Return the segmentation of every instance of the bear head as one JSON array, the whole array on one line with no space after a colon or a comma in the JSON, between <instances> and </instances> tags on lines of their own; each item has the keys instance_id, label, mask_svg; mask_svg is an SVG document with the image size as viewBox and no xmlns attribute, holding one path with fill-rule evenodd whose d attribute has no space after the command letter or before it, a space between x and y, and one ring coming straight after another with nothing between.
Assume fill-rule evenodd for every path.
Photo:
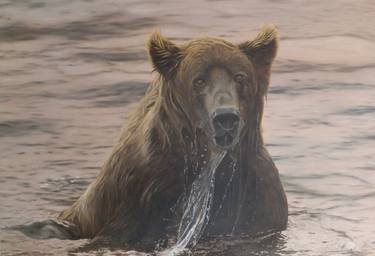
<instances>
[{"instance_id":1,"label":"bear head","mask_svg":"<svg viewBox=\"0 0 375 256\"><path fill-rule=\"evenodd\" d=\"M149 54L154 68L160 75L166 86L165 90L169 91L165 96L176 111L181 113L191 126L191 130L201 130L207 137L213 146L223 149L231 149L238 144L245 129L256 116L255 112L257 99L265 97L268 88L271 65L276 55L278 44L278 36L276 28L272 25L267 25L262 28L260 33L253 39L237 45L218 38L201 38L179 46L164 37L157 31L151 35L148 45Z\"/></svg>"}]
</instances>

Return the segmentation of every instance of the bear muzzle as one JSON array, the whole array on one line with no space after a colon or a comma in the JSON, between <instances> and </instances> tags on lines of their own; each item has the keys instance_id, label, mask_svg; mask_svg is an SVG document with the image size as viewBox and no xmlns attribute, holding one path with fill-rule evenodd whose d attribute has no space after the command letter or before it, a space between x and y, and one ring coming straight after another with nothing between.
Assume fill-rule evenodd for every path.
<instances>
[{"instance_id":1,"label":"bear muzzle","mask_svg":"<svg viewBox=\"0 0 375 256\"><path fill-rule=\"evenodd\" d=\"M211 116L211 123L213 128L214 136L213 140L215 145L220 148L225 149L229 149L233 147L238 143L239 139L240 130L242 121L240 116L239 111L234 108L228 107L222 107L215 110Z\"/></svg>"}]
</instances>

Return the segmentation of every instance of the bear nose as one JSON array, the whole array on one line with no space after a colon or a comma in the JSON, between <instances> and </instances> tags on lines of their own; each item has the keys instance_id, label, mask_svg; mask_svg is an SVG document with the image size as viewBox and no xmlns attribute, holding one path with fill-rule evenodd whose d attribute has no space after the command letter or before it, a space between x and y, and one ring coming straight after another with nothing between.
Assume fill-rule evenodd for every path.
<instances>
[{"instance_id":1,"label":"bear nose","mask_svg":"<svg viewBox=\"0 0 375 256\"><path fill-rule=\"evenodd\" d=\"M213 114L213 120L212 118L213 125L215 129L218 134L216 135L220 135L222 133L235 132L234 130L238 128L238 126L240 119L238 111L232 108L218 108Z\"/></svg>"}]
</instances>

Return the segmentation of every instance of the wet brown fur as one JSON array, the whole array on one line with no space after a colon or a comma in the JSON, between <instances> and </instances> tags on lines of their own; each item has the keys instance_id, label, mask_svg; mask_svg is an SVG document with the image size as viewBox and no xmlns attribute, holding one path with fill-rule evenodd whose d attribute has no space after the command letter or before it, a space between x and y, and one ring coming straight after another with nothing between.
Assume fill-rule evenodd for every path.
<instances>
[{"instance_id":1,"label":"wet brown fur","mask_svg":"<svg viewBox=\"0 0 375 256\"><path fill-rule=\"evenodd\" d=\"M157 32L152 35L148 44L150 57L156 71L160 74L151 84L146 94L137 107L131 114L121 134L120 138L98 176L83 195L69 208L60 214L59 219L72 223L74 227L71 231L74 238L117 237L127 244L132 244L149 239L154 240L164 232L165 220L174 218L170 213L170 208L175 204L187 184L184 169L195 161L193 152L206 139L196 132L197 121L194 112L190 88L176 85L175 83L194 68L197 54L206 54L212 48L212 57L224 62L233 60L231 56L222 56L219 52L215 54L215 49L222 47L233 50L233 54L242 54L248 57L254 71L255 86L247 91L245 97L250 102L244 111L247 121L238 155L242 170L240 195L238 203L248 203L255 206L248 209L252 232L261 232L269 230L283 230L287 225L287 206L285 194L281 185L277 170L263 143L261 131L261 121L263 113L263 107L269 81L271 64L276 54L278 37L274 26L265 26L255 39L236 46L219 39L206 38L193 41L179 48L164 38ZM242 213L236 217L238 222L247 217ZM242 211L238 205L233 205L233 211ZM188 162L186 156L191 156Z\"/></svg>"}]
</instances>

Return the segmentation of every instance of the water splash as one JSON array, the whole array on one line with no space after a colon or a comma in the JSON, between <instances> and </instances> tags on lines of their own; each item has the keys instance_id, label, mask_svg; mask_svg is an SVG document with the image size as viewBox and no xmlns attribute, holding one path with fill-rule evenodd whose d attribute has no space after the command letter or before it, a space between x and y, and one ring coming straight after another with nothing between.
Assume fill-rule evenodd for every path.
<instances>
[{"instance_id":1,"label":"water splash","mask_svg":"<svg viewBox=\"0 0 375 256\"><path fill-rule=\"evenodd\" d=\"M184 212L180 224L176 244L168 250L164 251L161 255L169 256L178 255L186 250L187 247L194 246L200 238L210 218L210 214L214 195L215 175L217 168L225 156L228 151L221 151L214 154L211 158L206 167L204 167L192 184L189 196L185 205Z\"/></svg>"}]
</instances>

